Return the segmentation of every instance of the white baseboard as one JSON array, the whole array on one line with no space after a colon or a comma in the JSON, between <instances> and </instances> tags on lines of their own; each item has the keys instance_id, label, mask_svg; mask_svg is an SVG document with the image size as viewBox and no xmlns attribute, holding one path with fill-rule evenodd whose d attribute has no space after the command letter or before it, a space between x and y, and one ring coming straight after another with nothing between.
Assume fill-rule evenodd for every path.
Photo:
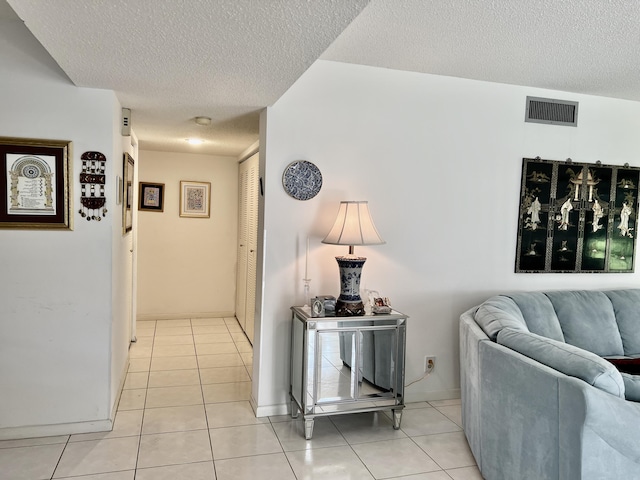
<instances>
[{"instance_id":1,"label":"white baseboard","mask_svg":"<svg viewBox=\"0 0 640 480\"><path fill-rule=\"evenodd\" d=\"M155 320L170 320L179 319L202 318L212 318L235 317L235 312L231 311L219 311L217 312L188 312L178 313L156 314L139 314L135 317L137 321Z\"/></svg>"},{"instance_id":2,"label":"white baseboard","mask_svg":"<svg viewBox=\"0 0 640 480\"><path fill-rule=\"evenodd\" d=\"M256 415L257 417L257 403L254 398L252 393L251 393L249 401L252 409Z\"/></svg>"},{"instance_id":3,"label":"white baseboard","mask_svg":"<svg viewBox=\"0 0 640 480\"><path fill-rule=\"evenodd\" d=\"M121 378L117 394L115 395L113 403L111 407L110 419L112 422L112 426L115 419L117 409L124 386L130 362L130 357L128 352L123 372L121 372Z\"/></svg>"},{"instance_id":4,"label":"white baseboard","mask_svg":"<svg viewBox=\"0 0 640 480\"><path fill-rule=\"evenodd\" d=\"M255 409L256 417L263 417L274 416L285 415L289 414L288 408L289 409L288 405L274 405L270 406L258 407Z\"/></svg>"},{"instance_id":5,"label":"white baseboard","mask_svg":"<svg viewBox=\"0 0 640 480\"><path fill-rule=\"evenodd\" d=\"M273 416L286 415L290 413L288 404L273 405L267 406L258 406L252 395L250 399L251 406L257 418L264 417Z\"/></svg>"},{"instance_id":6,"label":"white baseboard","mask_svg":"<svg viewBox=\"0 0 640 480\"><path fill-rule=\"evenodd\" d=\"M0 440L13 440L38 437L58 436L63 435L109 431L112 429L113 423L111 419L104 419L95 421L57 424L51 425L41 425L0 428Z\"/></svg>"},{"instance_id":7,"label":"white baseboard","mask_svg":"<svg viewBox=\"0 0 640 480\"><path fill-rule=\"evenodd\" d=\"M412 403L430 401L445 400L456 399L460 398L461 392L459 388L449 390L426 392L417 392L413 393L411 392L405 391L405 403Z\"/></svg>"}]
</instances>

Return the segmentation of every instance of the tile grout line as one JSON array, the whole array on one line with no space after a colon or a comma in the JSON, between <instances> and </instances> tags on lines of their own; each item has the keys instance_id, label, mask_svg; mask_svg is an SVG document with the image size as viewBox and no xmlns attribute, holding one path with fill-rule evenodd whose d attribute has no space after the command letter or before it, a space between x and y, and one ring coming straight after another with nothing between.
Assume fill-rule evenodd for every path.
<instances>
[{"instance_id":1,"label":"tile grout line","mask_svg":"<svg viewBox=\"0 0 640 480\"><path fill-rule=\"evenodd\" d=\"M430 455L414 440L414 437L407 435L408 438L411 439L412 443L418 447L431 461L440 468L440 471L442 471L446 473L443 467Z\"/></svg>"},{"instance_id":2,"label":"tile grout line","mask_svg":"<svg viewBox=\"0 0 640 480\"><path fill-rule=\"evenodd\" d=\"M70 442L71 435L68 435L67 440L64 445L63 449L62 449L59 457L54 468L53 469L50 478L50 480L54 480L53 479L57 470L59 466L63 455L67 447Z\"/></svg>"},{"instance_id":3,"label":"tile grout line","mask_svg":"<svg viewBox=\"0 0 640 480\"><path fill-rule=\"evenodd\" d=\"M373 479L377 479L373 473L362 459L357 453L354 449L352 444L348 440L338 426L334 421L331 415L328 415L327 417L334 427L342 437L353 453Z\"/></svg>"},{"instance_id":4,"label":"tile grout line","mask_svg":"<svg viewBox=\"0 0 640 480\"><path fill-rule=\"evenodd\" d=\"M282 442L276 432L274 427L274 423L272 422L270 417L267 417L269 421L269 424L272 430L275 437L279 444L281 449L282 449L282 453L293 475L296 480L300 480L296 474L296 473L286 452L282 443Z\"/></svg>"},{"instance_id":5,"label":"tile grout line","mask_svg":"<svg viewBox=\"0 0 640 480\"><path fill-rule=\"evenodd\" d=\"M191 327L193 340L194 344L194 350L196 358L196 365L198 373L198 377L200 381L200 390L202 397L205 420L206 425L207 437L208 438L211 455L211 461L214 473L214 478L218 478L217 472L211 437L210 427L209 423L203 386L202 379L200 371L199 356L197 351L195 339L195 335L193 332L193 326L192 319L190 319L190 323Z\"/></svg>"},{"instance_id":6,"label":"tile grout line","mask_svg":"<svg viewBox=\"0 0 640 480\"><path fill-rule=\"evenodd\" d=\"M141 424L141 428L140 435L142 435L142 430L144 422L144 415L146 408L146 404L148 396L148 392L150 379L151 367L153 360L154 356L153 355L155 347L155 343L157 330L157 319L154 328L154 332L152 344L151 349L151 354L149 364L149 369L147 373L147 378L145 396L145 400L143 408L143 419ZM137 459L136 462L137 465Z\"/></svg>"},{"instance_id":7,"label":"tile grout line","mask_svg":"<svg viewBox=\"0 0 640 480\"><path fill-rule=\"evenodd\" d=\"M147 408L146 403L148 398L151 368L154 356L155 343L157 331L157 319L155 325L151 351L151 355L149 363L149 369L147 373L147 379L145 393L145 401L143 407L142 422L141 420L140 430L138 438L138 445L135 464L134 469L134 480L137 475L138 471L138 466L140 458L142 439L144 426Z\"/></svg>"}]
</instances>

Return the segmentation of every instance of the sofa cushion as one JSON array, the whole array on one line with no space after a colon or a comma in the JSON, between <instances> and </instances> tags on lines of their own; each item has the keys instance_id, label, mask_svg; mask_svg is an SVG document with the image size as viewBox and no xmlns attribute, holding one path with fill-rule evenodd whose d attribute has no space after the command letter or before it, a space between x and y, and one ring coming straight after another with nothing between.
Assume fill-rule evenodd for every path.
<instances>
[{"instance_id":1,"label":"sofa cushion","mask_svg":"<svg viewBox=\"0 0 640 480\"><path fill-rule=\"evenodd\" d=\"M600 356L612 356L624 354L622 342L611 301L604 293L597 291L558 291L546 293L554 307L566 342L577 347L587 350Z\"/></svg>"},{"instance_id":2,"label":"sofa cushion","mask_svg":"<svg viewBox=\"0 0 640 480\"><path fill-rule=\"evenodd\" d=\"M640 290L634 289L632 290L625 290L607 291L603 292L611 301L623 345L624 353L627 356L640 354L640 308L637 307L640 305Z\"/></svg>"},{"instance_id":3,"label":"sofa cushion","mask_svg":"<svg viewBox=\"0 0 640 480\"><path fill-rule=\"evenodd\" d=\"M640 376L627 373L621 373L622 378L625 386L625 399L636 402L640 402Z\"/></svg>"},{"instance_id":4,"label":"sofa cushion","mask_svg":"<svg viewBox=\"0 0 640 480\"><path fill-rule=\"evenodd\" d=\"M574 346L543 337L537 334L505 328L498 333L497 342L547 366L570 376L578 378L599 389L621 398L625 398L625 386L621 375L613 365L597 355Z\"/></svg>"},{"instance_id":5,"label":"sofa cushion","mask_svg":"<svg viewBox=\"0 0 640 480\"><path fill-rule=\"evenodd\" d=\"M547 296L541 292L527 292L507 295L518 305L529 330L533 333L559 341L565 341L560 324L555 312L553 305Z\"/></svg>"},{"instance_id":6,"label":"sofa cushion","mask_svg":"<svg viewBox=\"0 0 640 480\"><path fill-rule=\"evenodd\" d=\"M504 328L511 328L515 330L519 330L528 331L526 324L518 307L511 299L505 296L496 296L487 300L478 307L474 317L476 321L490 339L495 342L498 332Z\"/></svg>"}]
</instances>

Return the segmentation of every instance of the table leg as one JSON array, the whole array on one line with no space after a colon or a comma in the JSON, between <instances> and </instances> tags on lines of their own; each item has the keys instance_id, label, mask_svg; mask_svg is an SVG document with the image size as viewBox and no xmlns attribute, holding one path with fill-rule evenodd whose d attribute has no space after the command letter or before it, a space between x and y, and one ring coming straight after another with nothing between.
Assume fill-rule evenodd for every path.
<instances>
[{"instance_id":1,"label":"table leg","mask_svg":"<svg viewBox=\"0 0 640 480\"><path fill-rule=\"evenodd\" d=\"M399 430L401 426L402 414L402 409L392 409L393 419L393 427L395 430Z\"/></svg>"},{"instance_id":2,"label":"table leg","mask_svg":"<svg viewBox=\"0 0 640 480\"><path fill-rule=\"evenodd\" d=\"M292 399L291 402L291 417L295 419L298 417L299 411L298 407L296 402Z\"/></svg>"},{"instance_id":3,"label":"table leg","mask_svg":"<svg viewBox=\"0 0 640 480\"><path fill-rule=\"evenodd\" d=\"M310 440L312 438L314 425L314 419L312 418L310 419L305 419L305 438L306 440Z\"/></svg>"}]
</instances>

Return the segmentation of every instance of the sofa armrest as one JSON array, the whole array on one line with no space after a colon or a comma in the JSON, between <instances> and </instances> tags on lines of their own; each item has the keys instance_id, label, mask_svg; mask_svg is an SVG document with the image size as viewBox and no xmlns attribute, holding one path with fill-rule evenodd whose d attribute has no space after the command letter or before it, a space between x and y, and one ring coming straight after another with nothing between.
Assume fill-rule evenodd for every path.
<instances>
[{"instance_id":1,"label":"sofa armrest","mask_svg":"<svg viewBox=\"0 0 640 480\"><path fill-rule=\"evenodd\" d=\"M497 342L545 365L572 377L576 377L597 388L623 399L625 398L625 385L621 375L613 365L597 355L577 347L528 332L505 328L498 333Z\"/></svg>"},{"instance_id":2,"label":"sofa armrest","mask_svg":"<svg viewBox=\"0 0 640 480\"><path fill-rule=\"evenodd\" d=\"M459 329L460 373L460 383L462 403L462 424L471 450L475 458L480 469L482 462L481 453L481 420L482 416L480 395L482 382L479 352L480 343L492 343L475 321L474 316L476 309L474 308L462 314L460 318Z\"/></svg>"},{"instance_id":3,"label":"sofa armrest","mask_svg":"<svg viewBox=\"0 0 640 480\"><path fill-rule=\"evenodd\" d=\"M495 341L498 334L502 329L507 328L524 331L529 331L521 312L516 303L510 298L503 296L496 296L489 299L479 306L474 314L474 320L491 340Z\"/></svg>"},{"instance_id":4,"label":"sofa armrest","mask_svg":"<svg viewBox=\"0 0 640 480\"><path fill-rule=\"evenodd\" d=\"M640 402L640 376L627 373L621 372L621 376L622 376L625 387L625 399L636 402Z\"/></svg>"},{"instance_id":5,"label":"sofa armrest","mask_svg":"<svg viewBox=\"0 0 640 480\"><path fill-rule=\"evenodd\" d=\"M565 421L561 429L563 433L580 426L582 441L582 478L598 478L595 472L602 472L609 468L611 476L606 478L635 478L640 470L640 414L640 404L615 397L596 389L585 388L584 383L574 378L567 378L561 384L560 392L562 411L560 418ZM609 465L603 467L603 462ZM626 474L622 473L626 467Z\"/></svg>"}]
</instances>

